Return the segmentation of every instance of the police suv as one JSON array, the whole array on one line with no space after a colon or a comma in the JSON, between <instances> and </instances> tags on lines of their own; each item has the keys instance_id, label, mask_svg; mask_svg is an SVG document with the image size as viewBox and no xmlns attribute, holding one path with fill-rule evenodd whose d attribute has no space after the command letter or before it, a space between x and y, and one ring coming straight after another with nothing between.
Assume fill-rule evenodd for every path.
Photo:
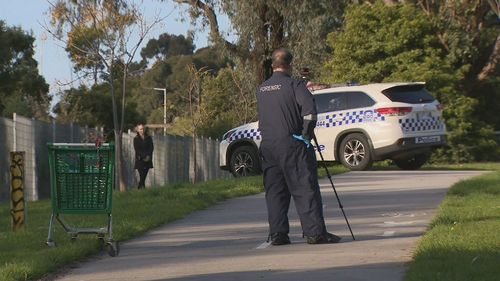
<instances>
[{"instance_id":1,"label":"police suv","mask_svg":"<svg viewBox=\"0 0 500 281\"><path fill-rule=\"evenodd\" d=\"M315 131L319 145L315 149L323 154L325 161L338 161L351 170L368 170L374 161L390 159L401 169L411 170L420 168L428 159L433 149L446 144L446 129L442 117L442 106L425 88L425 83L417 82L415 83L383 83L352 86L331 87L318 90L312 90L318 113L317 125ZM225 133L220 144L220 165L222 169L230 170L235 176L245 176L261 172L258 149L261 139L258 122L252 122L233 129Z\"/></svg>"}]
</instances>

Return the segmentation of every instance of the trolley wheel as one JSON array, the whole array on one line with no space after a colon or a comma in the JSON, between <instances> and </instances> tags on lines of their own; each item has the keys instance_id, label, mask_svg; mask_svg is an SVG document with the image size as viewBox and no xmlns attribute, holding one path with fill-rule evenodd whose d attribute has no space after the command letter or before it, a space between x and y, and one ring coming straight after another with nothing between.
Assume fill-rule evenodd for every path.
<instances>
[{"instance_id":1,"label":"trolley wheel","mask_svg":"<svg viewBox=\"0 0 500 281\"><path fill-rule=\"evenodd\" d=\"M56 247L56 243L53 241L47 241L46 243L49 248L55 248Z\"/></svg>"},{"instance_id":2,"label":"trolley wheel","mask_svg":"<svg viewBox=\"0 0 500 281\"><path fill-rule=\"evenodd\" d=\"M107 242L108 252L108 254L112 257L118 256L119 252L119 246L118 242L114 241L109 241L111 242Z\"/></svg>"},{"instance_id":3,"label":"trolley wheel","mask_svg":"<svg viewBox=\"0 0 500 281\"><path fill-rule=\"evenodd\" d=\"M98 238L100 250L104 250L106 243L104 237L104 235L98 235Z\"/></svg>"}]
</instances>

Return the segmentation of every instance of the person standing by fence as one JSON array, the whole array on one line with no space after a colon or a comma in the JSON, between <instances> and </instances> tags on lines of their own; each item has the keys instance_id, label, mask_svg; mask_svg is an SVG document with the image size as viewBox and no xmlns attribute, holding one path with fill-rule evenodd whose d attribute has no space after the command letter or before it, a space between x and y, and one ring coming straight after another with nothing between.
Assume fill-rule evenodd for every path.
<instances>
[{"instance_id":1,"label":"person standing by fence","mask_svg":"<svg viewBox=\"0 0 500 281\"><path fill-rule=\"evenodd\" d=\"M133 144L134 142L135 158L135 163L134 168L138 170L140 178L138 186L138 190L145 187L145 182L149 169L153 168L152 161L152 156L154 148L152 137L147 134L144 124L138 124L136 128L137 134L134 139Z\"/></svg>"}]
</instances>

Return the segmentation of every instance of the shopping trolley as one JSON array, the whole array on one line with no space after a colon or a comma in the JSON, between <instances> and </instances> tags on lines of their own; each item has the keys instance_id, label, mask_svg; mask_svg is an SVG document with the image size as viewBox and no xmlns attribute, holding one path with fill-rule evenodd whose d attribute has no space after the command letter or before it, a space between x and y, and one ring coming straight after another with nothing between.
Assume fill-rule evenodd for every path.
<instances>
[{"instance_id":1,"label":"shopping trolley","mask_svg":"<svg viewBox=\"0 0 500 281\"><path fill-rule=\"evenodd\" d=\"M54 220L58 221L74 242L79 234L96 234L102 246L106 245L110 256L116 256L119 252L118 242L113 241L112 222L112 194L114 182L114 144L65 143L48 144L51 187L52 211L49 223L48 237L46 242L49 247L56 247L53 237ZM65 223L61 216L62 214L83 215L107 214L107 228L82 228L72 227ZM108 233L108 240L103 239Z\"/></svg>"}]
</instances>

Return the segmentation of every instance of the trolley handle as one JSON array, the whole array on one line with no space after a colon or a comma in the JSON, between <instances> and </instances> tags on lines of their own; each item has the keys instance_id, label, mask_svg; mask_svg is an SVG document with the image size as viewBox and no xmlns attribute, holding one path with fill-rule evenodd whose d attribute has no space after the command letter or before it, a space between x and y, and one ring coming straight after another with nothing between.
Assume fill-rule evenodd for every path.
<instances>
[{"instance_id":1,"label":"trolley handle","mask_svg":"<svg viewBox=\"0 0 500 281\"><path fill-rule=\"evenodd\" d=\"M88 147L97 147L96 143L52 143L49 145L58 146L68 146L79 147L83 146ZM100 144L98 148L102 146L105 147L109 146L111 144L107 143L102 143L102 141L100 141Z\"/></svg>"}]
</instances>

